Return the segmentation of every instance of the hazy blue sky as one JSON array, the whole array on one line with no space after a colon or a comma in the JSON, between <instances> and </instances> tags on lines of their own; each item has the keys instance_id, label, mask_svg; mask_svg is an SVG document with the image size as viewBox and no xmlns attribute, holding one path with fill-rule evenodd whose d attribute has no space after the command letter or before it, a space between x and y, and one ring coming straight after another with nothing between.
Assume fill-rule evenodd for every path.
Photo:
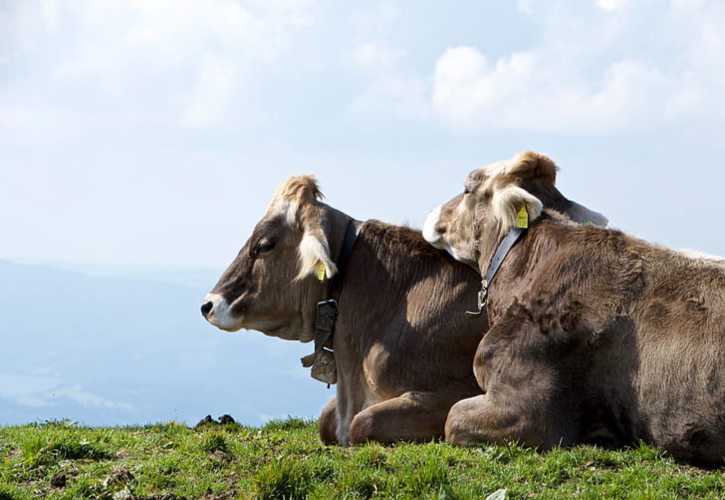
<instances>
[{"instance_id":1,"label":"hazy blue sky","mask_svg":"<svg viewBox=\"0 0 725 500\"><path fill-rule=\"evenodd\" d=\"M316 172L331 203L358 217L421 224L429 208L458 191L468 170L527 148L548 152L562 167L559 183L564 193L607 214L613 225L669 245L725 254L725 237L717 216L723 212L725 85L725 3L716 0L464 1L200 0L1 0L0 5L0 257L29 261L160 267L225 267L264 210L276 186L292 173Z\"/></svg>"},{"instance_id":2,"label":"hazy blue sky","mask_svg":"<svg viewBox=\"0 0 725 500\"><path fill-rule=\"evenodd\" d=\"M310 349L253 334L224 336L202 321L197 305L263 214L276 186L291 174L316 173L330 203L354 216L421 225L429 209L460 191L466 174L473 168L530 148L550 154L562 168L558 183L565 194L606 214L613 225L660 243L725 255L725 233L719 216L725 211L725 2L701 0L338 1L329 0L0 0L0 259L115 271L123 278L95 278L0 262L0 424L66 416L90 423L139 423L150 420L195 419L209 412L231 412L248 423L290 414L314 416L331 393L309 379L297 360Z\"/></svg>"}]
</instances>

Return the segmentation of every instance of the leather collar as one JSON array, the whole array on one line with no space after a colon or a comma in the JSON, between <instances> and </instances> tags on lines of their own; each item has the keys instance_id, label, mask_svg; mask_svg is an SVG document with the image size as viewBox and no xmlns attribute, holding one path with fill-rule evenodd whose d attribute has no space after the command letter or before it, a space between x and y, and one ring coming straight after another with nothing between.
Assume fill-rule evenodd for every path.
<instances>
[{"instance_id":1,"label":"leather collar","mask_svg":"<svg viewBox=\"0 0 725 500\"><path fill-rule=\"evenodd\" d=\"M347 224L342 247L336 260L337 272L329 282L326 288L326 298L318 302L315 323L315 352L301 359L303 366L307 368L312 367L312 377L329 385L337 382L336 365L334 361L333 339L338 311L338 304L342 291L347 269L347 262L356 242L362 223L351 218Z\"/></svg>"},{"instance_id":2,"label":"leather collar","mask_svg":"<svg viewBox=\"0 0 725 500\"><path fill-rule=\"evenodd\" d=\"M526 233L527 229L513 227L510 231L500 243L488 266L485 276L482 281L482 287L478 294L478 298L477 302L478 312L467 311L466 314L472 317L477 317L481 315L487 302L488 294L488 288L498 272L506 257L514 246Z\"/></svg>"}]
</instances>

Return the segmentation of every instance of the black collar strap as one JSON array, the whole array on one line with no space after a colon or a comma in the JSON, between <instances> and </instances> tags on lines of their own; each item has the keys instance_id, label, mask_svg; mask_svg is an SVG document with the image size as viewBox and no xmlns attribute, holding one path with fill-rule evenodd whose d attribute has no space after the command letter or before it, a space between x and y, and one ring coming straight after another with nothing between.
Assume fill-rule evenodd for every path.
<instances>
[{"instance_id":1,"label":"black collar strap","mask_svg":"<svg viewBox=\"0 0 725 500\"><path fill-rule=\"evenodd\" d=\"M329 385L336 383L336 372L332 347L332 339L334 334L336 321L338 314L338 304L342 291L349 258L357 239L362 223L351 218L346 227L344 239L340 252L336 261L337 273L330 281L327 287L327 298L318 302L315 323L315 352L301 359L303 367L312 367L312 377Z\"/></svg>"},{"instance_id":2,"label":"black collar strap","mask_svg":"<svg viewBox=\"0 0 725 500\"><path fill-rule=\"evenodd\" d=\"M481 315L487 302L488 293L488 289L491 283L498 272L507 255L518 241L525 235L527 230L514 227L500 243L489 265L485 276L482 282L482 288L478 295L477 312L466 312L466 314L472 317L476 317Z\"/></svg>"},{"instance_id":3,"label":"black collar strap","mask_svg":"<svg viewBox=\"0 0 725 500\"><path fill-rule=\"evenodd\" d=\"M336 303L339 301L343 286L345 276L347 269L347 262L358 237L359 230L363 223L351 218L346 227L343 243L338 256L335 262L337 267L337 274L329 281L327 299L319 303L332 302Z\"/></svg>"}]
</instances>

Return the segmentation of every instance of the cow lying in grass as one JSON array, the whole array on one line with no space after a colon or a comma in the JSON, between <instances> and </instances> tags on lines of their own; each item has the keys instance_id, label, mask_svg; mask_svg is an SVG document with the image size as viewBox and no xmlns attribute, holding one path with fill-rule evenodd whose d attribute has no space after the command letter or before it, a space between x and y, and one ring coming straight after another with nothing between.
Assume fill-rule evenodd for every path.
<instances>
[{"instance_id":1,"label":"cow lying in grass","mask_svg":"<svg viewBox=\"0 0 725 500\"><path fill-rule=\"evenodd\" d=\"M339 272L344 273L332 346L337 375L337 395L323 411L320 421L320 436L325 443L353 444L363 442L428 441L442 437L449 408L457 401L481 393L471 370L475 350L488 324L484 315L472 321L463 315L480 285L477 273L429 246L417 231L373 221L362 222L343 270L337 268L352 218L320 201L321 194L312 176L290 178L278 191L263 218L256 226L252 235L206 299L201 311L210 323L225 330L253 329L282 339L309 342L315 338L317 303L327 297L330 280ZM583 208L563 198L557 200L561 209L579 213Z\"/></svg>"},{"instance_id":2,"label":"cow lying in grass","mask_svg":"<svg viewBox=\"0 0 725 500\"><path fill-rule=\"evenodd\" d=\"M491 326L482 341L475 358L475 374L484 394L458 403L452 408L445 428L448 441L462 445L513 440L543 449L593 440L628 444L639 439L655 444L678 458L719 463L725 455L725 267L721 261L693 257L640 241L615 230L575 225L547 209L555 190L556 167L550 159L534 153L524 153L511 160L473 171L466 180L464 193L433 211L423 232L433 245L447 250L488 277L487 311ZM490 276L499 262L498 275Z\"/></svg>"}]
</instances>

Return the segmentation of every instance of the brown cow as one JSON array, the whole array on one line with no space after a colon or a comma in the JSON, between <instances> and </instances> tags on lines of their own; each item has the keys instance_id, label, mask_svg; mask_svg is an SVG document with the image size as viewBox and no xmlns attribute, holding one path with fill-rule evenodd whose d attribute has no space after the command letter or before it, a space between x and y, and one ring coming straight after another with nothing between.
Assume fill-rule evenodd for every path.
<instances>
[{"instance_id":1,"label":"brown cow","mask_svg":"<svg viewBox=\"0 0 725 500\"><path fill-rule=\"evenodd\" d=\"M472 322L462 313L472 307L480 279L474 271L429 246L417 231L369 220L359 227L357 239L345 266L334 343L338 379L336 397L327 405L320 418L320 432L323 442L358 443L371 440L386 443L402 440L426 441L443 436L448 409L459 400L480 393L471 368L475 350L487 325L485 315ZM350 217L320 201L321 195L313 176L293 177L282 186L250 238L205 301L201 311L211 323L225 330L253 329L278 338L308 342L315 337L316 303L325 298L328 282L335 274ZM584 208L563 198L556 200L561 209L578 215ZM320 271L326 281L317 280Z\"/></svg>"},{"instance_id":2,"label":"brown cow","mask_svg":"<svg viewBox=\"0 0 725 500\"><path fill-rule=\"evenodd\" d=\"M655 444L681 459L720 462L725 455L725 268L722 261L694 257L647 243L617 231L589 226L577 226L547 208L555 193L556 165L545 156L527 151L512 160L474 171L467 178L464 194L434 211L426 223L426 238L438 248L447 248L460 260L475 264L485 277L496 266L491 257L515 238L494 279L489 279L487 309L491 325L477 351L473 368L484 394L458 403L452 408L445 428L448 441L466 446L486 441L517 440L527 445L543 448L599 440L623 444L640 439ZM530 227L519 231L515 226L528 215Z\"/></svg>"},{"instance_id":3,"label":"brown cow","mask_svg":"<svg viewBox=\"0 0 725 500\"><path fill-rule=\"evenodd\" d=\"M345 266L333 343L337 375L336 397L324 408L320 421L320 436L325 443L355 444L371 440L386 443L398 441L428 441L442 437L448 410L456 401L480 393L471 369L472 358L487 324L485 316L471 322L463 315L477 289L479 280L475 272L428 245L418 231L368 220L359 226L357 238ZM252 235L206 299L202 311L209 322L224 330L253 329L282 339L309 342L315 338L316 304L327 297L327 286L335 275L350 217L320 201L321 195L313 176L291 177L278 191L262 220L256 226ZM324 282L317 279L321 271Z\"/></svg>"}]
</instances>

